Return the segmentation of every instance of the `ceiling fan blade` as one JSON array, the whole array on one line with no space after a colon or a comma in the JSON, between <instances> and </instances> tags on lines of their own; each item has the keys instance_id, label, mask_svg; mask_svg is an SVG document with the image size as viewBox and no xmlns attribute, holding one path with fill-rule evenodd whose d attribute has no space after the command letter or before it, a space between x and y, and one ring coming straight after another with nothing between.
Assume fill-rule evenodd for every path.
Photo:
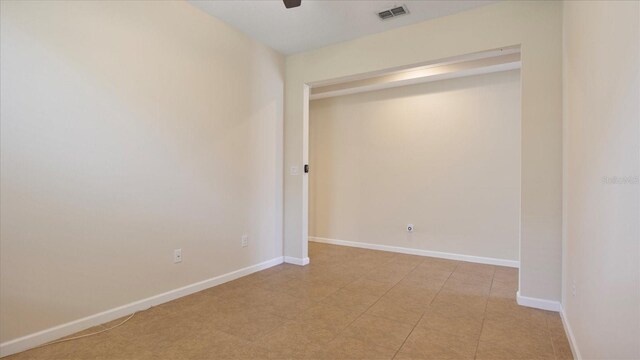
<instances>
[{"instance_id":1,"label":"ceiling fan blade","mask_svg":"<svg viewBox=\"0 0 640 360\"><path fill-rule=\"evenodd\" d=\"M283 0L284 3L286 8L292 8L297 7L301 5L301 0Z\"/></svg>"}]
</instances>

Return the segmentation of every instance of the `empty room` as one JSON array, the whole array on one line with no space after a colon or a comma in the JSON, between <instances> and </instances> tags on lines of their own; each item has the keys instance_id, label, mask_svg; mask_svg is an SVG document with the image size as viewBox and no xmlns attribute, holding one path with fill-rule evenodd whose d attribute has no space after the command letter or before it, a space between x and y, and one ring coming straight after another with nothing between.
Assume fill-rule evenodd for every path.
<instances>
[{"instance_id":1,"label":"empty room","mask_svg":"<svg viewBox=\"0 0 640 360\"><path fill-rule=\"evenodd\" d=\"M0 0L0 356L4 359L595 359L640 359L640 1L446 1L216 0L42 1Z\"/></svg>"}]
</instances>

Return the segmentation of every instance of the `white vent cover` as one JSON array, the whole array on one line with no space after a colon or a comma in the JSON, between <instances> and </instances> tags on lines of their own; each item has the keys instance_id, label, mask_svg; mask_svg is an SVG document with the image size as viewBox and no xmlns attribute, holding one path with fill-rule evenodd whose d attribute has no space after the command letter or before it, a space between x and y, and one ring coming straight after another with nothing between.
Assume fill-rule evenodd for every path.
<instances>
[{"instance_id":1,"label":"white vent cover","mask_svg":"<svg viewBox=\"0 0 640 360\"><path fill-rule=\"evenodd\" d=\"M395 17L408 14L409 12L405 4L401 6L396 6L392 8L383 10L378 12L378 15L380 19L385 20Z\"/></svg>"}]
</instances>

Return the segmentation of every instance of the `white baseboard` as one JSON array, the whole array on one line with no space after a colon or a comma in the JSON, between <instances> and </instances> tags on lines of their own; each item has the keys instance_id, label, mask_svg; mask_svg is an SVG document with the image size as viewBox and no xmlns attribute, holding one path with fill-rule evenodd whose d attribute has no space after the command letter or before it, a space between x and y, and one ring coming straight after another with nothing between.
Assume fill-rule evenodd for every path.
<instances>
[{"instance_id":1,"label":"white baseboard","mask_svg":"<svg viewBox=\"0 0 640 360\"><path fill-rule=\"evenodd\" d=\"M34 333L12 340L0 344L0 357L11 355L86 329L98 325L114 320L133 313L139 311L189 295L239 278L283 263L283 257L278 257L273 259L192 284L160 294L99 313Z\"/></svg>"},{"instance_id":2,"label":"white baseboard","mask_svg":"<svg viewBox=\"0 0 640 360\"><path fill-rule=\"evenodd\" d=\"M308 257L304 258L298 258L287 256L284 257L284 262L286 263L298 265L303 266L307 265L310 263L310 259Z\"/></svg>"},{"instance_id":3,"label":"white baseboard","mask_svg":"<svg viewBox=\"0 0 640 360\"><path fill-rule=\"evenodd\" d=\"M576 340L569 322L566 316L565 310L563 306L560 312L560 316L570 345L573 356L575 360L583 360L577 344Z\"/></svg>"},{"instance_id":4,"label":"white baseboard","mask_svg":"<svg viewBox=\"0 0 640 360\"><path fill-rule=\"evenodd\" d=\"M448 259L485 264L496 265L508 267L519 268L520 264L520 261L492 258L475 256L458 254L433 251L418 249L367 243L350 241L324 238L318 237L309 237L309 241L337 245L385 251L407 254L424 256Z\"/></svg>"},{"instance_id":5,"label":"white baseboard","mask_svg":"<svg viewBox=\"0 0 640 360\"><path fill-rule=\"evenodd\" d=\"M555 301L543 299L528 297L520 295L520 293L518 290L516 299L518 304L524 306L545 310L559 312L563 309L559 301Z\"/></svg>"}]
</instances>

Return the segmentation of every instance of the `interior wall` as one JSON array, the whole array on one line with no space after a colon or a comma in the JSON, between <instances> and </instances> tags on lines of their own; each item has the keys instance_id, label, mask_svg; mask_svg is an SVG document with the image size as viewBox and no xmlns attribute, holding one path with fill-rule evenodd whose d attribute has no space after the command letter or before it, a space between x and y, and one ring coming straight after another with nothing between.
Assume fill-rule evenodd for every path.
<instances>
[{"instance_id":1,"label":"interior wall","mask_svg":"<svg viewBox=\"0 0 640 360\"><path fill-rule=\"evenodd\" d=\"M563 303L565 315L581 357L585 359L640 359L640 211L640 194L638 180L640 173L640 3L636 1L564 1L565 109L565 237Z\"/></svg>"},{"instance_id":2,"label":"interior wall","mask_svg":"<svg viewBox=\"0 0 640 360\"><path fill-rule=\"evenodd\" d=\"M440 81L312 101L310 105L310 182L309 233L311 237L326 238L517 261L519 256L520 192L520 70L502 72ZM407 233L406 224L414 224L414 232Z\"/></svg>"},{"instance_id":3,"label":"interior wall","mask_svg":"<svg viewBox=\"0 0 640 360\"><path fill-rule=\"evenodd\" d=\"M283 57L190 5L175 1L1 1L1 114L0 338L2 342L255 264L282 256L282 159ZM173 264L173 249L183 248L183 263ZM249 247L241 248L241 235L249 234Z\"/></svg>"},{"instance_id":4,"label":"interior wall","mask_svg":"<svg viewBox=\"0 0 640 360\"><path fill-rule=\"evenodd\" d=\"M520 44L522 57L521 81L522 87L521 127L522 132L520 292L522 296L559 302L561 294L562 209L562 3L553 1L506 1L341 43L323 48L286 57L285 96L285 167L302 166L307 159L305 136L305 84L312 84L418 64L435 63L442 59ZM307 175L287 173L284 180L285 212L284 217L285 255L298 258L307 257L307 229L305 225L306 213L303 188L308 180Z\"/></svg>"}]
</instances>

